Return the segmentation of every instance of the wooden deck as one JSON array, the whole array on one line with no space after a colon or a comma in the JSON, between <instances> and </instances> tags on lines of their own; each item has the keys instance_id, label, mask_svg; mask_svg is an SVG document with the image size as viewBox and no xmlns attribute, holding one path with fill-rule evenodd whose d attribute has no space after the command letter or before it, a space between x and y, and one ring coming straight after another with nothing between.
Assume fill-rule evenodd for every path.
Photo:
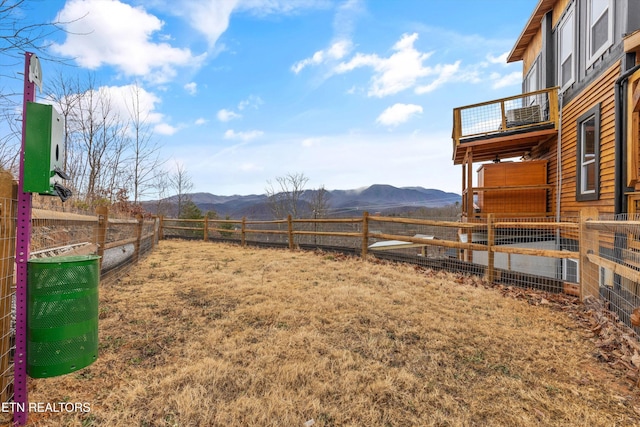
<instances>
[{"instance_id":1,"label":"wooden deck","mask_svg":"<svg viewBox=\"0 0 640 427\"><path fill-rule=\"evenodd\" d=\"M474 162L521 157L539 144L556 136L558 124L558 87L518 95L453 109L453 164L463 164L468 151L472 151Z\"/></svg>"}]
</instances>

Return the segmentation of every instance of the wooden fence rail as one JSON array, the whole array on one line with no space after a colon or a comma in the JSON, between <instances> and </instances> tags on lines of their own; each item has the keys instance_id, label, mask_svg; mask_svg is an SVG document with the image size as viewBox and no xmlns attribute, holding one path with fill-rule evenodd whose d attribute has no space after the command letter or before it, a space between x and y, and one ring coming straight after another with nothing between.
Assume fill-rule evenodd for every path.
<instances>
[{"instance_id":1,"label":"wooden fence rail","mask_svg":"<svg viewBox=\"0 0 640 427\"><path fill-rule=\"evenodd\" d=\"M451 264L457 268L471 266L456 271L476 271L492 282L509 280L517 276L526 280L534 278L534 274L513 272L499 265L499 256L511 260L511 255L553 259L557 261L576 260L579 264L579 281L572 283L559 277L549 279L557 289L581 297L602 297L603 287L601 279L609 274L615 278L611 291L626 298L621 311L623 320L634 307L640 306L639 295L640 265L631 264L624 258L634 254L629 249L640 235L640 221L611 221L599 220L597 211L585 210L576 222L546 222L539 219L518 221L497 219L492 215L475 222L446 221L376 216L371 216L365 212L360 218L314 219L286 219L269 221L204 219L194 220L161 218L146 220L140 216L134 219L109 218L109 209L99 208L94 215L83 215L37 210L33 212L32 227L51 234L47 244L37 250L43 254L60 248L60 236L73 235L70 229L90 229L87 247L76 241L64 242L64 249L92 251L104 257L105 253L117 247L134 247L127 265L133 264L159 240L174 231L207 241L215 233L239 240L241 245L248 245L247 236L276 236L279 243L295 250L298 239L332 237L353 241L355 249L365 259L372 248L371 240L381 243L396 241L409 247L423 246L422 254L413 253L412 257L429 265L436 265L437 257L430 258L423 248L434 248L446 252ZM6 375L11 347L8 330L11 316L11 296L13 279L15 240L15 187L4 189L0 186L0 241L5 243L0 245L0 327L2 331L0 338L0 400L8 402L11 377ZM553 236L558 240L576 240L575 248L567 250L520 247L503 243L505 234L530 233L537 230L544 236ZM411 233L410 230L432 228L439 231L432 236ZM620 241L625 243L625 248L618 247ZM478 264L480 257L485 264ZM474 253L477 260L473 263Z\"/></svg>"},{"instance_id":2,"label":"wooden fence rail","mask_svg":"<svg viewBox=\"0 0 640 427\"><path fill-rule=\"evenodd\" d=\"M461 262L472 263L474 252L477 256L485 252L486 261L481 270L488 281L493 282L500 277L514 277L497 267L498 253L503 257L520 256L555 259L559 265L566 260L578 263L578 281L572 282L556 273L554 288L579 297L598 296L600 268L605 268L629 281L639 282L640 268L599 256L600 252L613 251L614 237L601 240L598 233L640 235L640 221L610 221L598 220L598 211L584 210L579 219L573 222L543 221L536 219L518 221L499 219L489 214L485 220L474 222L447 221L375 216L371 216L366 212L359 218L321 219L286 219L271 221L227 220L208 220L207 233L198 235L207 240L210 233L217 232L241 235L241 245L247 245L246 235L287 236L288 248L296 248L296 238L301 236L340 237L362 241L360 254L363 258L368 255L370 240L397 241L419 246L441 248L454 251ZM546 249L505 244L499 240L500 233L526 233L533 230L557 240L574 240L573 249ZM374 222L378 228L385 224L394 224L402 226L449 228L464 239L446 239L429 236L398 234L369 229ZM160 236L164 236L166 230L188 230L194 233L203 233L203 220L177 220L163 218L161 222ZM318 224L328 225L353 224L360 228L355 231L338 231L316 230ZM476 233L485 237L480 241L474 240ZM536 274L522 274L525 280ZM276 229L269 229L268 225L276 225Z\"/></svg>"},{"instance_id":3,"label":"wooden fence rail","mask_svg":"<svg viewBox=\"0 0 640 427\"><path fill-rule=\"evenodd\" d=\"M207 220L207 232L204 234L203 220L184 220L163 218L160 222L161 226L160 236L165 236L165 230L174 230L191 231L194 235L198 233L205 240L209 240L209 233L215 232L228 233L237 233L241 235L241 244L246 246L246 234L262 235L287 236L287 243L290 248L296 247L296 236L323 236L362 239L360 254L363 258L368 255L370 239L390 241L398 241L416 245L455 250L461 260L471 263L473 253L487 253L487 262L484 275L486 279L493 282L496 278L495 255L500 254L545 257L557 259L580 259L580 252L573 250L541 249L501 245L496 239L497 233L502 230L540 230L546 233L578 234L581 228L578 222L547 222L538 220L530 221L496 220L492 214L485 221L467 222L372 216L365 212L361 218L319 219L287 219L271 221L248 221L245 217L241 220ZM373 222L378 228L383 224L392 224L410 226L446 228L452 229L459 235L468 236L466 241L436 238L382 232L369 229ZM301 229L316 224L330 225L335 224L354 224L360 227L360 231L324 231ZM582 288L576 283L568 283L562 288L572 294L579 294ZM486 237L486 241L482 242L473 241L473 233L483 233ZM233 224L233 229L221 227L222 224ZM277 229L267 229L268 225L278 225Z\"/></svg>"}]
</instances>

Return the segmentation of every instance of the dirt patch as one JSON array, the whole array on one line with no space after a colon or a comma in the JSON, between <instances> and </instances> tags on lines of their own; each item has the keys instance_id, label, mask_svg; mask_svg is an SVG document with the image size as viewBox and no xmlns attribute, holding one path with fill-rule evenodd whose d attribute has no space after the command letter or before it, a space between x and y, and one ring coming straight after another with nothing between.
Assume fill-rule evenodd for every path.
<instances>
[{"instance_id":1,"label":"dirt patch","mask_svg":"<svg viewBox=\"0 0 640 427\"><path fill-rule=\"evenodd\" d=\"M637 380L630 369L618 369L599 355L612 353L602 344L586 307L548 294L503 287L492 287L475 278L330 254L251 248L202 242L162 241L158 249L118 283L101 285L100 358L88 368L59 378L29 380L31 402L90 402L90 413L51 413L29 416L33 426L248 426L343 426L347 425L520 426L603 426L640 424Z\"/></svg>"}]
</instances>

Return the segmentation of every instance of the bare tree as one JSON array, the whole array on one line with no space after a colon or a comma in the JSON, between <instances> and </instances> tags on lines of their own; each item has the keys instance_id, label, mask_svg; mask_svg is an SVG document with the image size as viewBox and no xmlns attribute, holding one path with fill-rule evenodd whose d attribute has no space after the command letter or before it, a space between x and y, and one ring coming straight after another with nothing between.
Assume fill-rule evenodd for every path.
<instances>
[{"instance_id":1,"label":"bare tree","mask_svg":"<svg viewBox=\"0 0 640 427\"><path fill-rule=\"evenodd\" d=\"M304 192L304 188L309 178L302 173L288 173L284 176L275 178L276 185L270 181L267 181L267 186L265 190L269 201L269 205L272 211L274 218L278 219L282 219L289 215L295 218L299 218L299 213L301 197Z\"/></svg>"},{"instance_id":2,"label":"bare tree","mask_svg":"<svg viewBox=\"0 0 640 427\"><path fill-rule=\"evenodd\" d=\"M20 105L21 101L22 87L18 82L23 79L22 73L24 61L24 51L30 51L36 53L42 58L57 61L61 60L43 54L50 35L59 30L59 23L27 23L25 17L29 13L28 9L32 2L34 8L41 7L37 3L24 0L0 0L0 83L0 114L8 126L0 126L0 169L15 171L17 167L17 155L19 151L21 127L14 124L21 119ZM13 81L15 85L9 84Z\"/></svg>"},{"instance_id":3,"label":"bare tree","mask_svg":"<svg viewBox=\"0 0 640 427\"><path fill-rule=\"evenodd\" d=\"M130 118L132 136L131 153L132 174L131 183L134 203L138 203L141 196L145 195L153 186L155 176L155 172L162 164L159 157L159 146L153 142L153 132L148 121L149 112L144 110L140 98L142 89L136 81L131 90L131 97L127 106Z\"/></svg>"},{"instance_id":4,"label":"bare tree","mask_svg":"<svg viewBox=\"0 0 640 427\"><path fill-rule=\"evenodd\" d=\"M166 200L167 199L169 190L172 184L168 176L163 170L157 169L155 175L154 173L153 186L157 198L156 207L156 215L168 215L168 204Z\"/></svg>"},{"instance_id":5,"label":"bare tree","mask_svg":"<svg viewBox=\"0 0 640 427\"><path fill-rule=\"evenodd\" d=\"M69 139L71 143L67 145L67 162L73 185L89 206L101 198L113 202L116 194L122 195L122 190L126 192L127 170L121 167L123 154L126 147L127 122L123 121L113 106L109 93L104 88L96 89L93 78L89 77L86 90L78 92L79 96L69 115Z\"/></svg>"},{"instance_id":6,"label":"bare tree","mask_svg":"<svg viewBox=\"0 0 640 427\"><path fill-rule=\"evenodd\" d=\"M64 136L65 156L63 166L63 170L70 172L68 162L68 154L73 150L72 146L73 122L73 114L82 95L80 89L80 85L78 80L69 78L60 72L52 81L49 92L48 97L52 102L58 112L64 118Z\"/></svg>"},{"instance_id":7,"label":"bare tree","mask_svg":"<svg viewBox=\"0 0 640 427\"><path fill-rule=\"evenodd\" d=\"M322 184L318 189L313 191L313 194L311 198L310 205L311 211L312 209L313 218L322 218L326 217L327 211L329 207L329 193Z\"/></svg>"},{"instance_id":8,"label":"bare tree","mask_svg":"<svg viewBox=\"0 0 640 427\"><path fill-rule=\"evenodd\" d=\"M180 217L185 206L191 199L191 197L188 193L192 190L193 184L189 175L184 166L178 162L176 162L176 170L170 177L171 186L172 186L176 193L177 209L177 217Z\"/></svg>"}]
</instances>

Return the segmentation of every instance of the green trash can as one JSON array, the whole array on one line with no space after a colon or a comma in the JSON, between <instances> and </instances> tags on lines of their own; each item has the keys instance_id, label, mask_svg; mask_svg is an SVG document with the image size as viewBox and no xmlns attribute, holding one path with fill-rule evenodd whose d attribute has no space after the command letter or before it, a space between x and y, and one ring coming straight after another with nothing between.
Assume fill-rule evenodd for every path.
<instances>
[{"instance_id":1,"label":"green trash can","mask_svg":"<svg viewBox=\"0 0 640 427\"><path fill-rule=\"evenodd\" d=\"M63 375L83 368L94 362L98 355L98 313L99 255L87 255L85 256L63 256L28 260L27 339L27 373L34 378L42 378Z\"/></svg>"}]
</instances>

